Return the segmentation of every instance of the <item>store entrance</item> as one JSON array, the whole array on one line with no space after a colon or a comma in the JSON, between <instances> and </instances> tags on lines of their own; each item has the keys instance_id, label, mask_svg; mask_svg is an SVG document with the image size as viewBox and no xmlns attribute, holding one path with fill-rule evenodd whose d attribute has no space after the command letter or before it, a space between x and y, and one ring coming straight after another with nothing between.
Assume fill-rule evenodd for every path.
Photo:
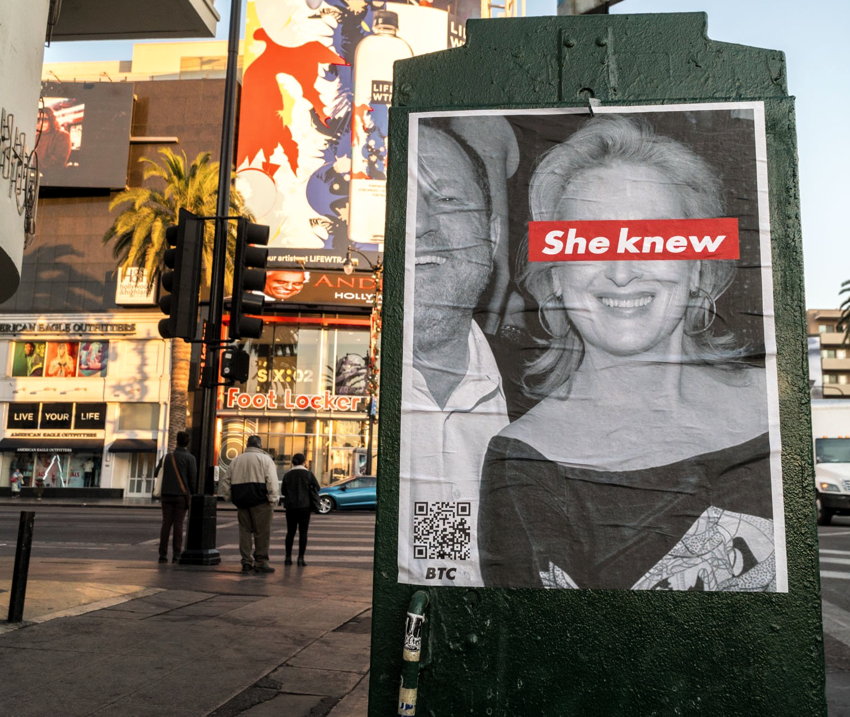
<instances>
[{"instance_id":1,"label":"store entrance","mask_svg":"<svg viewBox=\"0 0 850 717\"><path fill-rule=\"evenodd\" d=\"M127 497L150 497L154 487L155 453L147 452L143 453L132 453L128 454L129 462Z\"/></svg>"}]
</instances>

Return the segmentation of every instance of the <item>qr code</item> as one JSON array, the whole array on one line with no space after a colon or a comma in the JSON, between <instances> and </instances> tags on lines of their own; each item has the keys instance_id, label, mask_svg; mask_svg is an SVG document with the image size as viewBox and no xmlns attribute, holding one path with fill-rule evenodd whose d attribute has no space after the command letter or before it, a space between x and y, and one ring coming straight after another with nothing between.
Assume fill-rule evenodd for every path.
<instances>
[{"instance_id":1,"label":"qr code","mask_svg":"<svg viewBox=\"0 0 850 717\"><path fill-rule=\"evenodd\" d=\"M469 560L470 554L471 529L469 521L472 505L468 502L414 502L413 533L413 550L415 559Z\"/></svg>"}]
</instances>

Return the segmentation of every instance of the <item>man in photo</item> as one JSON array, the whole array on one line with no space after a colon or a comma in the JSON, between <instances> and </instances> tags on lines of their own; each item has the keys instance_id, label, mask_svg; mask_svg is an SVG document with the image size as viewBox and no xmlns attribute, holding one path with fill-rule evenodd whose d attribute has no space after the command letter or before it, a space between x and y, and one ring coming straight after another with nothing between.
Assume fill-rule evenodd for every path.
<instances>
[{"instance_id":1,"label":"man in photo","mask_svg":"<svg viewBox=\"0 0 850 717\"><path fill-rule=\"evenodd\" d=\"M50 107L40 107L38 114L38 130L36 150L42 170L63 169L68 163L72 148L72 144L70 134L59 123L54 110Z\"/></svg>"},{"instance_id":2,"label":"man in photo","mask_svg":"<svg viewBox=\"0 0 850 717\"><path fill-rule=\"evenodd\" d=\"M275 301L286 301L299 294L310 279L309 273L302 268L295 269L268 270L264 292L266 297Z\"/></svg>"},{"instance_id":3,"label":"man in photo","mask_svg":"<svg viewBox=\"0 0 850 717\"><path fill-rule=\"evenodd\" d=\"M409 514L400 520L401 542L414 541L401 549L410 551L400 567L410 582L481 585L476 551L478 491L481 466L489 439L509 423L500 375L487 339L473 316L492 276L497 245L506 223L505 181L516 167L517 148L512 130L502 118L467 120L422 122L419 132L414 261L412 362L404 398L405 436L428 438L406 446L407 462L402 509ZM438 549L417 544L417 524L426 525L435 510L445 510L455 517L456 535L469 535L472 539ZM454 568L454 580L429 577L432 567Z\"/></svg>"},{"instance_id":4,"label":"man in photo","mask_svg":"<svg viewBox=\"0 0 850 717\"><path fill-rule=\"evenodd\" d=\"M38 345L32 342L25 342L23 346L23 350L26 369L26 376L41 376L43 373L44 344Z\"/></svg>"}]
</instances>

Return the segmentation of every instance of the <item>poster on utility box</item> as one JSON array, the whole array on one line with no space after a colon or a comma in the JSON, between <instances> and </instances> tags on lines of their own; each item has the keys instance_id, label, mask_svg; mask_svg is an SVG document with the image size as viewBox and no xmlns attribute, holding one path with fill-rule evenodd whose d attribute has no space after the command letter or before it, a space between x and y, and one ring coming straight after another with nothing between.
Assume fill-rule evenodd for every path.
<instances>
[{"instance_id":1,"label":"poster on utility box","mask_svg":"<svg viewBox=\"0 0 850 717\"><path fill-rule=\"evenodd\" d=\"M400 583L513 588L787 592L764 114L762 102L648 106L432 112L410 114L407 199L398 566Z\"/></svg>"}]
</instances>

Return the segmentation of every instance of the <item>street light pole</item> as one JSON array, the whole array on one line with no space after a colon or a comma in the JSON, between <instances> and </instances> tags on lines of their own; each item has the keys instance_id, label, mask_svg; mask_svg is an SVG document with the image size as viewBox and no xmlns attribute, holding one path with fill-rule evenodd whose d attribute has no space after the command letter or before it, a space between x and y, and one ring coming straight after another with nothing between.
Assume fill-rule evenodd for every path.
<instances>
[{"instance_id":1,"label":"street light pole","mask_svg":"<svg viewBox=\"0 0 850 717\"><path fill-rule=\"evenodd\" d=\"M219 175L208 319L204 327L204 339L207 345L202 382L202 396L200 416L200 447L199 454L202 484L192 499L187 536L187 547L179 559L181 564L215 565L220 563L220 554L216 547L216 503L214 478L215 464L215 430L219 357L218 343L222 334L223 297L226 261L227 235L235 126L235 108L240 25L242 0L231 0L231 5L220 152Z\"/></svg>"}]
</instances>

